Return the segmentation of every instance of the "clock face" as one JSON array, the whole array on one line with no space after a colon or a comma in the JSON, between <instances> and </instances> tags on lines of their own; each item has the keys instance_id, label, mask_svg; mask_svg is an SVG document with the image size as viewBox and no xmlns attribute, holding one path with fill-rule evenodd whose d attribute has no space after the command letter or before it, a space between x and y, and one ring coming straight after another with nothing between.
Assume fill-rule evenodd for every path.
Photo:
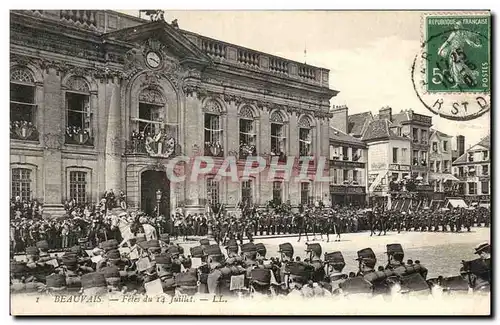
<instances>
[{"instance_id":1,"label":"clock face","mask_svg":"<svg viewBox=\"0 0 500 325\"><path fill-rule=\"evenodd\" d=\"M161 61L161 59L159 55L155 52L148 52L146 56L146 61L148 65L152 68L156 68L160 65Z\"/></svg>"}]
</instances>

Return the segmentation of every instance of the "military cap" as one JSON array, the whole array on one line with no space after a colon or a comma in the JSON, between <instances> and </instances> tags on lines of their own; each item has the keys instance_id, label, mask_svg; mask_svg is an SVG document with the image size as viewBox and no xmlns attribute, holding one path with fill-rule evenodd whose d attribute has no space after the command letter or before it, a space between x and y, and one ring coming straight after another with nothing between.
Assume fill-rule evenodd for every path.
<instances>
[{"instance_id":1,"label":"military cap","mask_svg":"<svg viewBox=\"0 0 500 325\"><path fill-rule=\"evenodd\" d=\"M293 256L294 251L293 246L289 243L284 243L279 245L279 249L278 252L287 253L291 253Z\"/></svg>"},{"instance_id":2,"label":"military cap","mask_svg":"<svg viewBox=\"0 0 500 325\"><path fill-rule=\"evenodd\" d=\"M395 244L388 244L386 245L387 249L387 253L388 255L399 254L404 256L404 251L401 244L397 243L393 243Z\"/></svg>"},{"instance_id":3,"label":"military cap","mask_svg":"<svg viewBox=\"0 0 500 325\"><path fill-rule=\"evenodd\" d=\"M25 264L26 263L13 261L10 265L10 272L17 275L18 274L23 275L26 273L27 269L27 268Z\"/></svg>"},{"instance_id":4,"label":"military cap","mask_svg":"<svg viewBox=\"0 0 500 325\"><path fill-rule=\"evenodd\" d=\"M148 248L160 247L159 241L155 239L150 239L152 240L147 241Z\"/></svg>"},{"instance_id":5,"label":"military cap","mask_svg":"<svg viewBox=\"0 0 500 325\"><path fill-rule=\"evenodd\" d=\"M292 275L301 277L308 280L313 270L312 266L309 265L301 262L288 262L286 266L286 271L290 273Z\"/></svg>"},{"instance_id":6,"label":"military cap","mask_svg":"<svg viewBox=\"0 0 500 325\"><path fill-rule=\"evenodd\" d=\"M368 266L371 267L375 266L377 260L375 255L372 249L370 248L366 248L357 252L358 258L355 260L362 261Z\"/></svg>"},{"instance_id":7,"label":"military cap","mask_svg":"<svg viewBox=\"0 0 500 325\"><path fill-rule=\"evenodd\" d=\"M205 255L203 251L203 247L201 246L190 247L190 252L192 257L199 258L203 257Z\"/></svg>"},{"instance_id":8,"label":"military cap","mask_svg":"<svg viewBox=\"0 0 500 325\"><path fill-rule=\"evenodd\" d=\"M182 272L184 273L180 273L175 276L175 280L176 286L181 287L188 288L193 287L197 287L197 282L198 280L196 274L189 272Z\"/></svg>"},{"instance_id":9,"label":"military cap","mask_svg":"<svg viewBox=\"0 0 500 325\"><path fill-rule=\"evenodd\" d=\"M81 248L79 245L75 245L70 248L70 252L77 254L81 252L82 249Z\"/></svg>"},{"instance_id":10,"label":"military cap","mask_svg":"<svg viewBox=\"0 0 500 325\"><path fill-rule=\"evenodd\" d=\"M199 240L200 244L200 245L205 246L209 246L210 244L210 243L209 239L204 238Z\"/></svg>"},{"instance_id":11,"label":"military cap","mask_svg":"<svg viewBox=\"0 0 500 325\"><path fill-rule=\"evenodd\" d=\"M77 243L84 244L88 242L87 238L79 238L78 241L79 242Z\"/></svg>"},{"instance_id":12,"label":"military cap","mask_svg":"<svg viewBox=\"0 0 500 325\"><path fill-rule=\"evenodd\" d=\"M222 255L221 249L220 249L219 245L215 244L211 245L210 245L203 248L205 255L210 255L215 256Z\"/></svg>"},{"instance_id":13,"label":"military cap","mask_svg":"<svg viewBox=\"0 0 500 325\"><path fill-rule=\"evenodd\" d=\"M115 266L109 266L100 270L100 273L102 273L106 279L111 278L120 278L120 270Z\"/></svg>"},{"instance_id":14,"label":"military cap","mask_svg":"<svg viewBox=\"0 0 500 325\"><path fill-rule=\"evenodd\" d=\"M306 250L306 252L313 252L320 256L322 252L322 248L320 244L318 243L313 243L311 244L305 244L307 245Z\"/></svg>"},{"instance_id":15,"label":"military cap","mask_svg":"<svg viewBox=\"0 0 500 325\"><path fill-rule=\"evenodd\" d=\"M344 264L345 267L345 261L341 252L339 251L334 251L336 252L329 253L325 253L324 259L325 257L325 262L333 264Z\"/></svg>"},{"instance_id":16,"label":"military cap","mask_svg":"<svg viewBox=\"0 0 500 325\"><path fill-rule=\"evenodd\" d=\"M271 280L271 274L269 269L260 268L256 268L251 270L251 276L252 282L254 282L260 285L269 285Z\"/></svg>"},{"instance_id":17,"label":"military cap","mask_svg":"<svg viewBox=\"0 0 500 325\"><path fill-rule=\"evenodd\" d=\"M32 247L28 247L25 249L26 255L39 255L39 252L38 248L31 246Z\"/></svg>"},{"instance_id":18,"label":"military cap","mask_svg":"<svg viewBox=\"0 0 500 325\"><path fill-rule=\"evenodd\" d=\"M180 254L180 251L178 246L176 245L171 245L173 246L169 246L167 252L172 255L179 254Z\"/></svg>"},{"instance_id":19,"label":"military cap","mask_svg":"<svg viewBox=\"0 0 500 325\"><path fill-rule=\"evenodd\" d=\"M161 253L161 248L159 247L151 247L148 249L149 253L153 254L157 254Z\"/></svg>"},{"instance_id":20,"label":"military cap","mask_svg":"<svg viewBox=\"0 0 500 325\"><path fill-rule=\"evenodd\" d=\"M75 254L69 253L65 253L61 258L62 264L66 265L67 266L76 266L78 263L77 257Z\"/></svg>"},{"instance_id":21,"label":"military cap","mask_svg":"<svg viewBox=\"0 0 500 325\"><path fill-rule=\"evenodd\" d=\"M66 278L64 275L60 274L53 274L46 277L46 286L50 288L61 288L66 287Z\"/></svg>"},{"instance_id":22,"label":"military cap","mask_svg":"<svg viewBox=\"0 0 500 325\"><path fill-rule=\"evenodd\" d=\"M37 242L36 243L36 248L46 250L50 247L49 246L47 240L42 240Z\"/></svg>"},{"instance_id":23,"label":"military cap","mask_svg":"<svg viewBox=\"0 0 500 325\"><path fill-rule=\"evenodd\" d=\"M107 284L103 273L95 272L91 273L90 273L82 275L81 279L81 283L83 288L86 289L92 288L107 287Z\"/></svg>"},{"instance_id":24,"label":"military cap","mask_svg":"<svg viewBox=\"0 0 500 325\"><path fill-rule=\"evenodd\" d=\"M108 240L101 243L101 248L106 251L107 251L119 248L118 247L118 242L116 240L112 239L113 240Z\"/></svg>"},{"instance_id":25,"label":"military cap","mask_svg":"<svg viewBox=\"0 0 500 325\"><path fill-rule=\"evenodd\" d=\"M108 251L105 256L109 259L112 260L117 260L121 258L121 254L120 254L119 250L115 249Z\"/></svg>"},{"instance_id":26,"label":"military cap","mask_svg":"<svg viewBox=\"0 0 500 325\"><path fill-rule=\"evenodd\" d=\"M262 256L265 256L267 252L265 245L262 243L256 243L255 246L256 251Z\"/></svg>"},{"instance_id":27,"label":"military cap","mask_svg":"<svg viewBox=\"0 0 500 325\"><path fill-rule=\"evenodd\" d=\"M244 243L246 244L241 245L241 252L244 253L251 253L256 252L256 249L255 244L254 244L250 242L248 243Z\"/></svg>"},{"instance_id":28,"label":"military cap","mask_svg":"<svg viewBox=\"0 0 500 325\"><path fill-rule=\"evenodd\" d=\"M161 234L159 236L159 240L165 242L169 242L170 240L170 235L166 233Z\"/></svg>"},{"instance_id":29,"label":"military cap","mask_svg":"<svg viewBox=\"0 0 500 325\"><path fill-rule=\"evenodd\" d=\"M480 254L481 252L485 252L490 253L491 251L491 247L489 243L485 242L484 242L475 247L475 253L473 254Z\"/></svg>"},{"instance_id":30,"label":"military cap","mask_svg":"<svg viewBox=\"0 0 500 325\"><path fill-rule=\"evenodd\" d=\"M171 265L172 264L172 260L171 255L170 255L166 253L155 254L155 260L156 264L169 265Z\"/></svg>"}]
</instances>

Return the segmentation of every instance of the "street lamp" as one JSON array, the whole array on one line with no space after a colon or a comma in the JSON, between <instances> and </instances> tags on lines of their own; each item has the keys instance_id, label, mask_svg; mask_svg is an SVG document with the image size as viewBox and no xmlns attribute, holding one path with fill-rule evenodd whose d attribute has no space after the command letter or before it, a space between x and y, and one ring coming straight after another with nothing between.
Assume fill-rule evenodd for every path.
<instances>
[{"instance_id":1,"label":"street lamp","mask_svg":"<svg viewBox=\"0 0 500 325\"><path fill-rule=\"evenodd\" d=\"M159 217L160 213L159 209L160 207L160 202L162 197L162 193L160 189L159 188L156 192L156 196L157 210L157 217Z\"/></svg>"}]
</instances>

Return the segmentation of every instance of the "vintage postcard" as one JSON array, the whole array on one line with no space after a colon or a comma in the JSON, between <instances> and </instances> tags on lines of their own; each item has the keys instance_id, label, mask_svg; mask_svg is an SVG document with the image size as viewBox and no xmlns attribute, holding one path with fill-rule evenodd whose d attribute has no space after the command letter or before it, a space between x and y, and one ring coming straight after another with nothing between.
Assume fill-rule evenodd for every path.
<instances>
[{"instance_id":1,"label":"vintage postcard","mask_svg":"<svg viewBox=\"0 0 500 325\"><path fill-rule=\"evenodd\" d=\"M12 315L141 315L491 315L491 144L490 131L492 24L490 11L177 11L152 10L12 10L10 14L10 310Z\"/></svg>"}]
</instances>

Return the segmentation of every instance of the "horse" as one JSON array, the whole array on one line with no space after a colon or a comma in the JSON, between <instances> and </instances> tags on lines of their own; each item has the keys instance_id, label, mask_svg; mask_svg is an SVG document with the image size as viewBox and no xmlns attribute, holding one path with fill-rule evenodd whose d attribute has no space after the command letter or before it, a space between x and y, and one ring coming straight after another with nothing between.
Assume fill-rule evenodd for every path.
<instances>
[{"instance_id":1,"label":"horse","mask_svg":"<svg viewBox=\"0 0 500 325\"><path fill-rule=\"evenodd\" d=\"M129 222L123 217L114 214L111 218L111 229L114 229L118 228L120 232L123 239L119 246L120 247L126 243L128 243L130 239L135 238L136 233L131 230L131 225L134 223ZM145 223L141 225L144 231L145 236L147 240L157 239L156 229L152 226Z\"/></svg>"}]
</instances>

